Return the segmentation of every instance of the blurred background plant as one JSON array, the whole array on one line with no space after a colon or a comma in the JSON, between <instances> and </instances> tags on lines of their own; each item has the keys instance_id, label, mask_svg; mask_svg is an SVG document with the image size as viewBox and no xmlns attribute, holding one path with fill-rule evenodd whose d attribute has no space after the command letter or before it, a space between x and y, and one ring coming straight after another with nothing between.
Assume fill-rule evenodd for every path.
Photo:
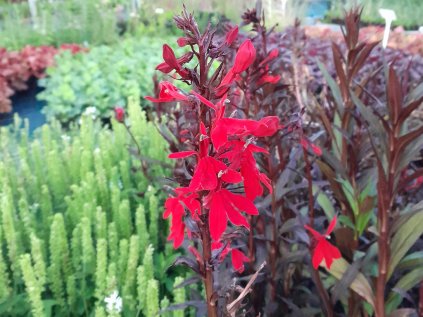
<instances>
[{"instance_id":1,"label":"blurred background plant","mask_svg":"<svg viewBox=\"0 0 423 317\"><path fill-rule=\"evenodd\" d=\"M113 46L98 46L91 49L88 53L74 55L68 52L57 55L55 65L47 70L47 76L39 81L39 85L45 89L38 95L39 99L45 101L46 105L43 111L49 119L56 118L63 122L67 122L80 116L87 108L94 109L97 115L103 118L110 118L110 110L117 106L126 107L128 97L139 94L145 95L151 92L153 88L152 77L154 73L154 67L161 61L161 55L156 53L161 51L163 38L141 37L137 39L132 38L124 40ZM145 108L149 103L141 99L141 106ZM175 43L176 39L167 37Z\"/></svg>"},{"instance_id":2,"label":"blurred background plant","mask_svg":"<svg viewBox=\"0 0 423 317\"><path fill-rule=\"evenodd\" d=\"M423 23L422 15L423 9L423 2L420 0L404 0L400 1L392 0L374 0L370 1L364 0L331 0L331 6L329 11L327 12L326 19L328 21L341 22L344 12L355 5L363 5L362 22L366 24L379 24L384 25L385 21L380 15L378 11L381 8L391 9L395 11L397 18L393 23L394 26L402 26L407 29L417 30Z\"/></svg>"},{"instance_id":3,"label":"blurred background plant","mask_svg":"<svg viewBox=\"0 0 423 317\"><path fill-rule=\"evenodd\" d=\"M122 124L113 121L113 130L106 129L90 115L83 116L80 123L64 130L57 121L38 129L31 141L28 134L28 122L22 122L17 116L14 125L0 130L0 177L2 185L0 191L0 316L21 316L31 314L35 316L108 316L119 313L107 311L106 298L119 310L119 300L111 296L115 291L123 302L121 316L154 316L160 308L164 308L171 303L181 303L185 301L184 288L173 291L173 286L181 282L180 278L175 280L175 271L165 272L176 255L171 247L165 243L166 225L159 216L163 197L157 179L169 174L166 155L166 145L151 123L147 122L137 103L133 98L126 119L134 136L139 142L144 158L154 162L149 171L149 176L154 178L154 184L147 180L139 170L138 158L130 154L127 147L131 140Z\"/></svg>"}]
</instances>

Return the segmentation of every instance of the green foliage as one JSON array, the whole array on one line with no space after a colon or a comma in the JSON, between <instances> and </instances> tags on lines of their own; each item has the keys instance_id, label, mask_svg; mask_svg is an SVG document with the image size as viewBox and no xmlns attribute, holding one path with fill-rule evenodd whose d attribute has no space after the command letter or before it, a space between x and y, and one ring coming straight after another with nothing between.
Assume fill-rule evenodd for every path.
<instances>
[{"instance_id":1,"label":"green foliage","mask_svg":"<svg viewBox=\"0 0 423 317\"><path fill-rule=\"evenodd\" d=\"M158 215L163 197L152 182L147 182L140 171L138 159L131 156L127 148L131 140L123 125L113 121L113 130L106 129L88 116L83 116L80 125L72 125L66 131L55 121L35 132L33 140L29 140L27 128L18 128L22 123L18 118L14 127L2 128L0 132L0 201L0 316L21 316L31 314L35 316L109 316L104 299L116 291L122 299L123 309L122 313L113 312L113 316L152 316L150 312L157 313L161 298L179 299L181 295L173 295L165 285L173 284L173 277L159 272L169 264L163 259L171 259L173 255L163 248L166 231L158 231L159 224L153 226L152 221L162 221ZM166 162L166 145L152 124L147 122L138 105L131 101L128 111L127 121L132 127L136 140L143 140L145 131L155 146L151 147L148 142L139 142L144 156L155 161L155 168L151 170L153 178L167 175L168 171L162 163Z\"/></svg>"},{"instance_id":2,"label":"green foliage","mask_svg":"<svg viewBox=\"0 0 423 317\"><path fill-rule=\"evenodd\" d=\"M88 53L73 55L67 52L60 54L55 58L57 66L47 69L47 77L39 81L41 86L46 89L37 96L48 103L44 110L49 119L55 117L62 121L67 121L75 118L88 109L93 116L110 117L112 109L116 106L126 106L129 96L139 95L143 96L151 94L153 87L152 77L154 73L154 67L161 62L162 39L141 38L124 40L118 46L101 46L91 49ZM144 108L150 104L142 99L141 103ZM126 165L126 160L121 162Z\"/></svg>"},{"instance_id":3,"label":"green foliage","mask_svg":"<svg viewBox=\"0 0 423 317\"><path fill-rule=\"evenodd\" d=\"M114 43L118 39L117 28L117 18L113 8L104 4L98 0L79 0L49 1L41 0L36 2L37 10L36 16L32 16L27 2L15 4L1 5L1 11L0 46L15 50L19 49L27 45L60 45L66 43L87 43L91 45L106 44Z\"/></svg>"},{"instance_id":4,"label":"green foliage","mask_svg":"<svg viewBox=\"0 0 423 317\"><path fill-rule=\"evenodd\" d=\"M327 19L335 18L342 19L345 9L349 9L355 4L363 5L362 21L366 23L371 23L384 24L385 22L378 12L379 8L384 8L394 10L398 20L393 21L393 25L398 25L403 26L406 28L415 28L421 25L421 13L423 9L423 2L419 0L405 0L401 1L391 0L374 0L370 1L358 0L360 1L354 0L341 1L331 0L331 9L327 14Z\"/></svg>"}]
</instances>

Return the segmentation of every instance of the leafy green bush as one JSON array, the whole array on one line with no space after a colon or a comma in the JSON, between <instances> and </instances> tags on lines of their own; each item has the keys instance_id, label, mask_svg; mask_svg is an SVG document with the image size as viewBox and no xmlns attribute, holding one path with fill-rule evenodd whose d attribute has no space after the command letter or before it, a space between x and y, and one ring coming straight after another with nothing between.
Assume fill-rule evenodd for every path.
<instances>
[{"instance_id":1,"label":"leafy green bush","mask_svg":"<svg viewBox=\"0 0 423 317\"><path fill-rule=\"evenodd\" d=\"M117 18L113 8L109 7L97 0L68 0L64 1L37 1L37 14L35 17L30 14L28 3L14 3L0 6L0 46L13 50L18 50L27 45L54 45L58 46L64 43L83 43L87 42L91 45L108 44L114 43L118 39L117 28Z\"/></svg>"},{"instance_id":2,"label":"leafy green bush","mask_svg":"<svg viewBox=\"0 0 423 317\"><path fill-rule=\"evenodd\" d=\"M76 118L89 107L94 107L96 112L102 117L110 117L110 109L117 105L125 106L127 97L139 92L143 95L151 94L153 87L152 77L154 73L154 68L161 60L162 41L151 38L143 38L139 39L128 39L122 42L117 46L105 46L95 47L87 53L79 56L73 56L67 53L61 54L56 57L57 66L47 69L47 78L40 80L40 85L46 89L39 94L38 98L47 102L44 111L48 118L55 117L62 121L66 121ZM148 102L141 100L142 106L147 106Z\"/></svg>"},{"instance_id":3,"label":"leafy green bush","mask_svg":"<svg viewBox=\"0 0 423 317\"><path fill-rule=\"evenodd\" d=\"M1 128L0 133L0 202L0 316L27 316L31 310L32 316L106 316L107 306L105 299L118 307L118 299L112 297L116 290L123 301L122 316L152 316L158 312L160 297L164 306L169 304L168 298L180 303L185 299L180 297L181 290L170 293L174 281L171 276L166 276L166 268L173 259L173 251L164 245L165 225L159 218L162 194L139 172L131 172L139 169L139 162L128 153L127 146L131 141L123 125L113 121L113 131L105 129L88 116L83 116L80 125L73 125L69 132L65 132L57 122L42 127L31 140L28 135L27 121L24 128L18 128L22 123L18 118L14 128ZM144 115L134 101L130 105L128 122L141 147L142 154L155 162L149 173L154 176L163 176L169 173L162 165L166 160L166 145L151 123L147 123ZM121 315L116 312L108 316Z\"/></svg>"}]
</instances>

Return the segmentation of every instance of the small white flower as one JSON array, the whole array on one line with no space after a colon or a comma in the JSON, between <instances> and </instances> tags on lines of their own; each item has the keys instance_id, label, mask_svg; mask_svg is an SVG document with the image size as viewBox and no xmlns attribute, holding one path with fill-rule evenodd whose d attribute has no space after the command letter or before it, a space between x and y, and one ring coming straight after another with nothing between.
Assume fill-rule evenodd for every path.
<instances>
[{"instance_id":1,"label":"small white flower","mask_svg":"<svg viewBox=\"0 0 423 317\"><path fill-rule=\"evenodd\" d=\"M105 298L106 308L109 313L113 311L120 312L121 312L122 308L122 299L119 295L117 290L115 290L110 296Z\"/></svg>"},{"instance_id":2,"label":"small white flower","mask_svg":"<svg viewBox=\"0 0 423 317\"><path fill-rule=\"evenodd\" d=\"M162 8L156 8L155 11L156 14L163 14L164 13L164 9Z\"/></svg>"},{"instance_id":3,"label":"small white flower","mask_svg":"<svg viewBox=\"0 0 423 317\"><path fill-rule=\"evenodd\" d=\"M97 115L97 109L98 108L90 106L92 107L87 107L84 112L85 115L90 116L90 114L92 118L95 119Z\"/></svg>"},{"instance_id":4,"label":"small white flower","mask_svg":"<svg viewBox=\"0 0 423 317\"><path fill-rule=\"evenodd\" d=\"M67 142L71 140L69 139L71 139L69 135L62 135L61 137L64 142Z\"/></svg>"}]
</instances>

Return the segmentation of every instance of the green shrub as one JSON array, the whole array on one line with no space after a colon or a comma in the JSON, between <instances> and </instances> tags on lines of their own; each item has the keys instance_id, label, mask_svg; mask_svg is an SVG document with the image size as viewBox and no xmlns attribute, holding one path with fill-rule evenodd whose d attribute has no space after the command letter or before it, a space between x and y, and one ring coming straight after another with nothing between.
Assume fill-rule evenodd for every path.
<instances>
[{"instance_id":1,"label":"green shrub","mask_svg":"<svg viewBox=\"0 0 423 317\"><path fill-rule=\"evenodd\" d=\"M1 25L0 32L0 46L13 50L18 50L27 45L60 45L64 43L87 43L91 45L106 44L110 44L116 42L118 38L117 27L117 18L113 8L106 5L98 0L84 0L44 1L37 1L37 16L31 17L28 4L27 2L1 5L0 12Z\"/></svg>"},{"instance_id":2,"label":"green shrub","mask_svg":"<svg viewBox=\"0 0 423 317\"><path fill-rule=\"evenodd\" d=\"M173 278L164 272L174 257L171 250L165 246L166 225L158 218L162 193L139 172L139 162L129 154L128 145L132 142L122 124L112 121L112 131L103 128L89 116L82 116L80 125L73 124L67 132L56 122L43 126L31 140L28 134L28 121L23 128L18 128L22 122L17 117L15 127L0 129L0 269L0 316L7 316L77 316L104 316L108 313L106 297L113 307L118 307L117 293L122 300L123 313L111 312L109 316L132 316L139 315L149 316L158 310L162 298L164 305L169 305L168 298L181 303L181 291L172 294ZM130 102L128 121L145 157L156 162L150 170L152 177L165 176L169 173L163 165L166 161L166 145L152 123L148 123L136 102Z\"/></svg>"},{"instance_id":3,"label":"green shrub","mask_svg":"<svg viewBox=\"0 0 423 317\"><path fill-rule=\"evenodd\" d=\"M38 98L47 102L44 112L50 119L55 117L62 121L67 121L76 118L89 107L94 107L97 114L102 117L110 117L110 109L117 105L125 106L128 97L140 92L142 96L151 94L153 89L152 78L155 66L161 62L162 39L143 38L139 39L130 39L123 41L117 46L105 46L95 47L87 53L74 55L66 53L58 55L56 59L56 66L47 70L48 77L39 81L45 90L39 94ZM142 106L148 106L148 102L141 99Z\"/></svg>"}]
</instances>

